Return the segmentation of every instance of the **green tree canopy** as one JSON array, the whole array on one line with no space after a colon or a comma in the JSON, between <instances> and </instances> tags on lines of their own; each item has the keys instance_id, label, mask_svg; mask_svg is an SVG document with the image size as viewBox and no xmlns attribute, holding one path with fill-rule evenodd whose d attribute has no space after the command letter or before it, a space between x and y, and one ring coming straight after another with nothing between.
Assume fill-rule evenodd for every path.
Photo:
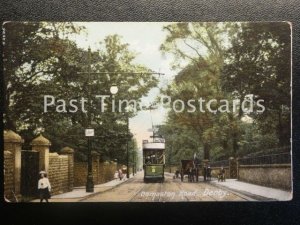
<instances>
[{"instance_id":1,"label":"green tree canopy","mask_svg":"<svg viewBox=\"0 0 300 225\"><path fill-rule=\"evenodd\" d=\"M116 102L120 99L133 99L138 101L149 92L149 90L157 84L157 80L154 76L144 73L151 71L144 66L133 62L137 54L129 50L129 45L122 42L121 37L116 35L107 36L101 43L101 49L91 52L91 60L89 65L88 60L89 56L88 51L79 47L71 36L79 33L85 28L76 26L71 23L13 23L5 23L4 52L5 91L4 128L18 131L26 139L25 148L29 147L28 143L33 137L38 128L44 129L44 135L52 141L52 150L56 151L67 145L76 149L76 156L85 159L87 145L84 135L84 130L89 124L87 113L79 109L76 113L70 111L71 105L66 103L66 112L57 112L54 107L49 107L48 111L44 113L44 95L51 95L58 99L63 99L67 102L73 98L79 102L82 97L87 98L90 90L92 105L91 109L92 125L95 130L96 135L93 141L93 149L100 152L103 159L116 159L124 160L126 140L132 136L127 134L127 118L134 116L135 112L121 113L101 112L99 101L94 96L99 95L110 95L110 86L118 85L119 91L115 97ZM92 74L90 81L86 73L90 66ZM106 104L110 105L112 101L111 95ZM95 72L102 72L96 76Z\"/></svg>"},{"instance_id":2,"label":"green tree canopy","mask_svg":"<svg viewBox=\"0 0 300 225\"><path fill-rule=\"evenodd\" d=\"M181 127L193 131L190 135L197 144L203 147L204 158L220 159L232 156L240 156L267 148L273 148L279 146L289 145L290 135L290 31L288 23L176 23L167 26L163 29L167 32L167 36L161 47L162 53L174 55L173 70L179 70L172 84L162 91L162 94L168 95L174 99L181 99L187 107L187 99L197 99L201 97L208 99L225 99L230 101L239 100L238 112L210 113L196 111L192 113L186 111L178 113L170 110L168 115L167 124ZM242 110L241 103L248 98L253 95L254 108L258 99L263 99L265 110L262 114L255 111L251 113L246 113ZM173 139L180 140L185 136L181 133L176 133L164 128L165 135L171 135ZM176 149L181 149L188 155L189 150L184 150L180 144ZM193 148L196 153L200 146Z\"/></svg>"}]
</instances>

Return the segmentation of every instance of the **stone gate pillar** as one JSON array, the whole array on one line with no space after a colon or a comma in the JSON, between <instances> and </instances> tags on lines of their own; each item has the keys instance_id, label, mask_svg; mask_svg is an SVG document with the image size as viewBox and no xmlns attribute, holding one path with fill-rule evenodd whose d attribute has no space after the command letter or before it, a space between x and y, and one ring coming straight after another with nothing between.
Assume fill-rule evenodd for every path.
<instances>
[{"instance_id":1,"label":"stone gate pillar","mask_svg":"<svg viewBox=\"0 0 300 225\"><path fill-rule=\"evenodd\" d=\"M49 168L49 146L51 146L51 142L47 139L41 134L31 142L32 150L38 151L39 153L39 169L40 171L43 170L47 172L48 174Z\"/></svg>"},{"instance_id":2,"label":"stone gate pillar","mask_svg":"<svg viewBox=\"0 0 300 225\"><path fill-rule=\"evenodd\" d=\"M17 198L21 196L20 192L21 180L21 147L23 142L24 144L24 140L17 134L14 131L10 130L6 130L8 131L4 131L4 151L8 151L12 153L13 167L13 191Z\"/></svg>"},{"instance_id":3,"label":"stone gate pillar","mask_svg":"<svg viewBox=\"0 0 300 225\"><path fill-rule=\"evenodd\" d=\"M67 155L68 157L68 187L69 191L72 191L74 186L74 150L72 148L68 147L63 147L65 148L62 148L60 152L61 152L62 155Z\"/></svg>"}]
</instances>

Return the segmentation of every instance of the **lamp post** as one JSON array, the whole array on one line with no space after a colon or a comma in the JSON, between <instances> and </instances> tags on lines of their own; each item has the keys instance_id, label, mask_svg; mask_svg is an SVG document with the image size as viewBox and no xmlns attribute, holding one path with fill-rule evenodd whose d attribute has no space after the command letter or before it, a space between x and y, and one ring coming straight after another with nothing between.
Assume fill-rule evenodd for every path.
<instances>
[{"instance_id":1,"label":"lamp post","mask_svg":"<svg viewBox=\"0 0 300 225\"><path fill-rule=\"evenodd\" d=\"M126 118L127 124L127 130L126 137L127 135L126 141L127 141L126 145L127 153L127 164L126 177L129 178L129 142L128 144L129 140L128 141L129 137L129 118L128 113Z\"/></svg>"},{"instance_id":2,"label":"lamp post","mask_svg":"<svg viewBox=\"0 0 300 225\"><path fill-rule=\"evenodd\" d=\"M132 165L133 177L135 175L135 171L134 160L134 150L133 152L133 160Z\"/></svg>"},{"instance_id":3,"label":"lamp post","mask_svg":"<svg viewBox=\"0 0 300 225\"><path fill-rule=\"evenodd\" d=\"M135 175L136 173L136 157L135 152L134 150L133 160L134 170Z\"/></svg>"},{"instance_id":4,"label":"lamp post","mask_svg":"<svg viewBox=\"0 0 300 225\"><path fill-rule=\"evenodd\" d=\"M91 66L91 50L89 46L88 51L88 123L89 129L86 129L86 135L88 139L88 170L86 186L86 192L94 192L93 174L92 171L92 165L91 146L91 136L94 136L93 131L91 128L91 89L90 84Z\"/></svg>"}]
</instances>

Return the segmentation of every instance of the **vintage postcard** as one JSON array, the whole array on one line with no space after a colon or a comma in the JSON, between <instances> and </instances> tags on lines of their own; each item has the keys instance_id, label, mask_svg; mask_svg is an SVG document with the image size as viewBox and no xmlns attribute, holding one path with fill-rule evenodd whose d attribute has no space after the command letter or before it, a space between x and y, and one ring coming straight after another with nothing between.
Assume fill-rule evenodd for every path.
<instances>
[{"instance_id":1,"label":"vintage postcard","mask_svg":"<svg viewBox=\"0 0 300 225\"><path fill-rule=\"evenodd\" d=\"M287 22L6 22L1 25L3 30L4 106L4 199L8 202L97 202L173 202L242 201L290 201L293 197L292 183L291 114L291 23Z\"/></svg>"}]
</instances>

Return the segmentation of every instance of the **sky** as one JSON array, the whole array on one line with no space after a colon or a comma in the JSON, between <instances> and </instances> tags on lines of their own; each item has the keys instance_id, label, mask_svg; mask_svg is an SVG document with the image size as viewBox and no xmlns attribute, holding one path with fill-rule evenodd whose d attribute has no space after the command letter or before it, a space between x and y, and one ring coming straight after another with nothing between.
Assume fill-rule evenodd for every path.
<instances>
[{"instance_id":1,"label":"sky","mask_svg":"<svg viewBox=\"0 0 300 225\"><path fill-rule=\"evenodd\" d=\"M76 36L75 40L79 46L86 49L90 46L92 51L94 51L100 48L99 42L104 40L107 35L117 34L122 36L122 43L129 43L129 49L139 53L136 58L135 62L142 64L154 71L163 73L165 75L158 76L159 82L159 87L160 87L168 83L174 78L176 71L172 71L170 64L173 60L172 55L167 55L163 56L159 49L160 45L164 42L167 33L163 31L163 26L164 26L170 23L159 22L91 22L85 23L81 22L77 25L83 25L86 29L86 33ZM161 107L151 111L141 111L133 118L129 119L129 125L130 129L137 141L139 149L141 148L142 140L149 139L151 134L152 121L154 125L162 124L164 122L166 115L166 110ZM159 91L160 88L153 88L149 93L148 97L143 98L143 102L153 102Z\"/></svg>"}]
</instances>

